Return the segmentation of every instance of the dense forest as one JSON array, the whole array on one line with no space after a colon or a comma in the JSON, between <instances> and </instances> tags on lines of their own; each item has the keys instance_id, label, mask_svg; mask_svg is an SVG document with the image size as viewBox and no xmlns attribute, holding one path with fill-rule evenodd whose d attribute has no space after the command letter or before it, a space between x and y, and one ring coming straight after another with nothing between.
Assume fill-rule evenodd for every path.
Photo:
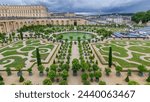
<instances>
[{"instance_id":1,"label":"dense forest","mask_svg":"<svg viewBox=\"0 0 150 102\"><path fill-rule=\"evenodd\" d=\"M146 12L141 12L135 13L132 17L132 21L137 22L135 23L140 23L138 22L142 21L142 23L148 23L146 22L150 21L150 10Z\"/></svg>"}]
</instances>

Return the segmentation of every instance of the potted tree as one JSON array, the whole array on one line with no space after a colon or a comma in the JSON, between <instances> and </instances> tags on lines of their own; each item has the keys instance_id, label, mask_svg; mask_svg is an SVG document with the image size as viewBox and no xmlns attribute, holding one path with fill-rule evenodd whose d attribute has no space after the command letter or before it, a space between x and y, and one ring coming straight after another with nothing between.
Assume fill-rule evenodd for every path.
<instances>
[{"instance_id":1,"label":"potted tree","mask_svg":"<svg viewBox=\"0 0 150 102\"><path fill-rule=\"evenodd\" d=\"M109 76L111 72L111 69L109 68L105 68L105 72L107 76Z\"/></svg>"},{"instance_id":2,"label":"potted tree","mask_svg":"<svg viewBox=\"0 0 150 102\"><path fill-rule=\"evenodd\" d=\"M84 73L81 75L82 81L86 81L88 78L88 74L86 73Z\"/></svg>"},{"instance_id":3,"label":"potted tree","mask_svg":"<svg viewBox=\"0 0 150 102\"><path fill-rule=\"evenodd\" d=\"M68 84L67 80L61 80L59 83L59 85L68 85Z\"/></svg>"},{"instance_id":4,"label":"potted tree","mask_svg":"<svg viewBox=\"0 0 150 102\"><path fill-rule=\"evenodd\" d=\"M93 67L93 71L97 71L99 68L97 64L93 64L92 69Z\"/></svg>"},{"instance_id":5,"label":"potted tree","mask_svg":"<svg viewBox=\"0 0 150 102\"><path fill-rule=\"evenodd\" d=\"M79 60L77 59L73 59L72 64L73 75L76 76L77 76L77 72L80 68L81 67L79 63Z\"/></svg>"},{"instance_id":6,"label":"potted tree","mask_svg":"<svg viewBox=\"0 0 150 102\"><path fill-rule=\"evenodd\" d=\"M53 83L55 81L56 73L55 71L51 70L48 74L48 76L51 80Z\"/></svg>"},{"instance_id":7,"label":"potted tree","mask_svg":"<svg viewBox=\"0 0 150 102\"><path fill-rule=\"evenodd\" d=\"M39 76L43 76L44 74L44 69L45 69L43 65L39 65L38 68L39 72Z\"/></svg>"},{"instance_id":8,"label":"potted tree","mask_svg":"<svg viewBox=\"0 0 150 102\"><path fill-rule=\"evenodd\" d=\"M17 76L22 76L23 73L22 72L21 67L18 67L16 68L18 72L17 71Z\"/></svg>"},{"instance_id":9,"label":"potted tree","mask_svg":"<svg viewBox=\"0 0 150 102\"><path fill-rule=\"evenodd\" d=\"M83 83L83 85L90 85L90 81L86 80L84 80Z\"/></svg>"},{"instance_id":10,"label":"potted tree","mask_svg":"<svg viewBox=\"0 0 150 102\"><path fill-rule=\"evenodd\" d=\"M92 71L89 75L91 82L93 82L94 74Z\"/></svg>"},{"instance_id":11,"label":"potted tree","mask_svg":"<svg viewBox=\"0 0 150 102\"><path fill-rule=\"evenodd\" d=\"M49 68L49 67L45 67L47 68L45 70L47 74L48 76Z\"/></svg>"},{"instance_id":12,"label":"potted tree","mask_svg":"<svg viewBox=\"0 0 150 102\"><path fill-rule=\"evenodd\" d=\"M28 70L29 76L32 76L33 72L32 74L32 68L29 68Z\"/></svg>"},{"instance_id":13,"label":"potted tree","mask_svg":"<svg viewBox=\"0 0 150 102\"><path fill-rule=\"evenodd\" d=\"M106 82L104 81L99 81L99 85L106 85Z\"/></svg>"},{"instance_id":14,"label":"potted tree","mask_svg":"<svg viewBox=\"0 0 150 102\"><path fill-rule=\"evenodd\" d=\"M43 85L52 85L52 81L48 78L47 78L43 80Z\"/></svg>"},{"instance_id":15,"label":"potted tree","mask_svg":"<svg viewBox=\"0 0 150 102\"><path fill-rule=\"evenodd\" d=\"M118 66L116 66L115 70L116 68L116 76L121 76L121 73L120 72L124 69L122 67Z\"/></svg>"},{"instance_id":16,"label":"potted tree","mask_svg":"<svg viewBox=\"0 0 150 102\"><path fill-rule=\"evenodd\" d=\"M68 75L68 71L64 70L63 71L61 75L63 80L67 80Z\"/></svg>"},{"instance_id":17,"label":"potted tree","mask_svg":"<svg viewBox=\"0 0 150 102\"><path fill-rule=\"evenodd\" d=\"M96 82L98 82L100 77L102 76L102 73L99 71L97 71L94 73L95 75Z\"/></svg>"},{"instance_id":18,"label":"potted tree","mask_svg":"<svg viewBox=\"0 0 150 102\"><path fill-rule=\"evenodd\" d=\"M24 82L23 85L32 85L32 81L28 80Z\"/></svg>"},{"instance_id":19,"label":"potted tree","mask_svg":"<svg viewBox=\"0 0 150 102\"><path fill-rule=\"evenodd\" d=\"M135 81L132 81L132 80L128 82L128 85L139 85L139 83Z\"/></svg>"},{"instance_id":20,"label":"potted tree","mask_svg":"<svg viewBox=\"0 0 150 102\"><path fill-rule=\"evenodd\" d=\"M63 70L69 71L69 67L70 68L69 64L65 63L67 64L63 64L61 67L62 71Z\"/></svg>"},{"instance_id":21,"label":"potted tree","mask_svg":"<svg viewBox=\"0 0 150 102\"><path fill-rule=\"evenodd\" d=\"M138 67L139 73L138 74L139 76L143 76L143 72L146 72L147 70L147 68L143 65L139 65Z\"/></svg>"},{"instance_id":22,"label":"potted tree","mask_svg":"<svg viewBox=\"0 0 150 102\"><path fill-rule=\"evenodd\" d=\"M11 70L8 66L6 69L6 71L8 76L9 76L13 73L11 73Z\"/></svg>"},{"instance_id":23,"label":"potted tree","mask_svg":"<svg viewBox=\"0 0 150 102\"><path fill-rule=\"evenodd\" d=\"M130 76L132 75L132 73L130 69L128 69L127 75Z\"/></svg>"},{"instance_id":24,"label":"potted tree","mask_svg":"<svg viewBox=\"0 0 150 102\"><path fill-rule=\"evenodd\" d=\"M56 70L58 66L56 64L52 64L50 67L50 70L52 70L56 72Z\"/></svg>"}]
</instances>

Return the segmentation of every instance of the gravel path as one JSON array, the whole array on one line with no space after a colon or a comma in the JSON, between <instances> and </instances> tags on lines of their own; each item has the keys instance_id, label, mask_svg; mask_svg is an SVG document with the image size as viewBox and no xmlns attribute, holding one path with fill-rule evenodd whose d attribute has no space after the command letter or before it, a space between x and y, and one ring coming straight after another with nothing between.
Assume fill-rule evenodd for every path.
<instances>
[{"instance_id":1,"label":"gravel path","mask_svg":"<svg viewBox=\"0 0 150 102\"><path fill-rule=\"evenodd\" d=\"M81 85L82 84L81 79L81 71L80 73L79 71L77 76L73 76L72 68L71 67L69 71L68 84L71 85ZM71 62L72 64L73 59L77 58L78 59L79 59L79 55L78 44L75 45L74 42L72 46L72 51Z\"/></svg>"}]
</instances>

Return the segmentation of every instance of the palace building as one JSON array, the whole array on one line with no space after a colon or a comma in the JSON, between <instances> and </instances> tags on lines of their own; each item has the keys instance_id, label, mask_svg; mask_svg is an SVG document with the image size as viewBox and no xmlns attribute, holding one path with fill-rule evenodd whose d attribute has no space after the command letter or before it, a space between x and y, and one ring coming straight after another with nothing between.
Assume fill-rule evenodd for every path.
<instances>
[{"instance_id":1,"label":"palace building","mask_svg":"<svg viewBox=\"0 0 150 102\"><path fill-rule=\"evenodd\" d=\"M68 13L66 14L67 16L62 17L58 17L50 16L50 15L46 7L39 5L34 6L30 5L15 5L17 6L9 5L0 5L0 33L8 33L13 32L22 27L25 25L27 26L34 25L44 25L48 24L55 25L86 25L88 21L82 18L77 17L73 15L73 17L70 13L68 18Z\"/></svg>"},{"instance_id":2,"label":"palace building","mask_svg":"<svg viewBox=\"0 0 150 102\"><path fill-rule=\"evenodd\" d=\"M26 5L0 5L0 17L47 17L48 16L47 9L46 7L40 5L34 6L30 5L32 6Z\"/></svg>"}]
</instances>

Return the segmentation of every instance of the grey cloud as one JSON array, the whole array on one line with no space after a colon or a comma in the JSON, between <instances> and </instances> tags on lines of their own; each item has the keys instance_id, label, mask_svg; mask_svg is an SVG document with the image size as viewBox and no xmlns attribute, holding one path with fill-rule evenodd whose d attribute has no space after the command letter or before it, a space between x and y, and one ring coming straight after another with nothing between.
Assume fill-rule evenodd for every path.
<instances>
[{"instance_id":1,"label":"grey cloud","mask_svg":"<svg viewBox=\"0 0 150 102\"><path fill-rule=\"evenodd\" d=\"M39 4L47 6L47 8L51 11L68 12L66 11L73 12L105 12L134 12L139 11L146 10L150 9L150 6L147 4L150 4L150 0L29 0L31 1L27 0L1 0L1 4L20 4L35 5Z\"/></svg>"}]
</instances>

